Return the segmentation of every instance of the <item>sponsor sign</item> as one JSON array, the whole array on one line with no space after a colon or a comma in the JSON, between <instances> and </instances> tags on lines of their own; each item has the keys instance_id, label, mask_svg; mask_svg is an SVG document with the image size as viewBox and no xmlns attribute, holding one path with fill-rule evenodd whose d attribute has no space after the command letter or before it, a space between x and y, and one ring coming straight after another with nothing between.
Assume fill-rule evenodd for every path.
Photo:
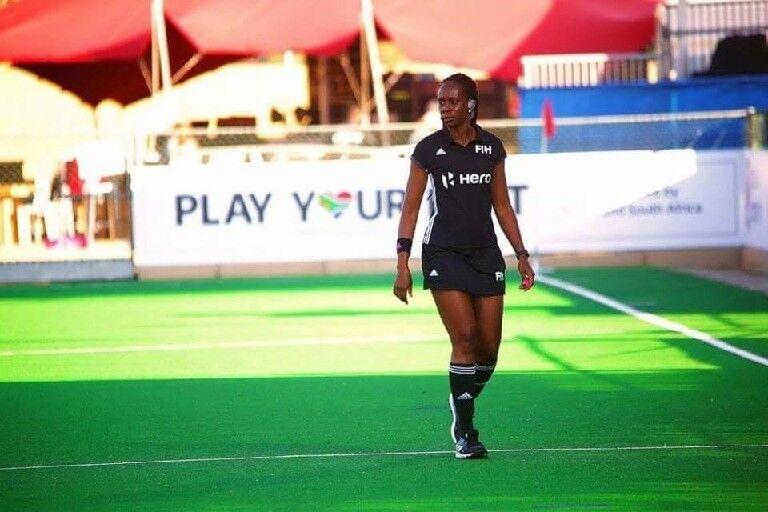
<instances>
[{"instance_id":1,"label":"sponsor sign","mask_svg":"<svg viewBox=\"0 0 768 512\"><path fill-rule=\"evenodd\" d=\"M255 166L138 167L131 171L134 224L134 257L136 266L311 261L393 258L409 165L407 159L384 159L278 163ZM744 152L723 152L707 155L683 150L658 152L638 151L508 156L506 163L507 188L528 247L543 253L567 250L616 250L730 245L744 237L738 213L739 181ZM431 212L425 199L414 239L414 256L420 256L420 240ZM503 250L511 252L501 232L497 229ZM484 175L464 179L485 184ZM435 181L435 186L451 186L448 175L445 182Z\"/></svg>"}]
</instances>

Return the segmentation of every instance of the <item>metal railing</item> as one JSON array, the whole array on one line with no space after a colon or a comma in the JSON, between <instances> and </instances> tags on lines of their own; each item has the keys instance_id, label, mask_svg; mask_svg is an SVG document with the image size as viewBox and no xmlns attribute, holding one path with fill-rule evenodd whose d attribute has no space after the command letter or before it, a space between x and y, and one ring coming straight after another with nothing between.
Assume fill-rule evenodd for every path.
<instances>
[{"instance_id":1,"label":"metal railing","mask_svg":"<svg viewBox=\"0 0 768 512\"><path fill-rule=\"evenodd\" d=\"M655 82L657 77L656 72L655 55L643 53L631 53L609 54L595 53L593 54L566 54L525 56L521 58L523 73L518 83L521 87L532 88L591 86L612 83Z\"/></svg>"},{"instance_id":2,"label":"metal railing","mask_svg":"<svg viewBox=\"0 0 768 512\"><path fill-rule=\"evenodd\" d=\"M134 134L122 138L133 140L123 145L128 166L146 164L163 164L183 162L198 165L221 163L251 164L255 166L270 162L314 160L363 159L410 155L416 142L439 128L421 123L391 123L366 127L357 125L337 125L286 127L279 131L254 128L183 129L149 134ZM549 145L549 151L561 151L692 148L713 149L728 147L747 147L753 142L749 135L751 118L763 114L744 109L718 111L574 117L559 117L555 119L556 133ZM542 120L537 118L522 119L480 119L480 125L497 135L504 143L508 153L540 153L539 141L542 133ZM61 134L61 141L53 134L42 136L0 133L0 152L12 152L25 145L25 139L39 151L45 148L57 148L49 157L59 156L62 142L81 140L72 133ZM27 180L36 173L28 161L26 171L32 171ZM29 153L37 160L44 155ZM15 160L23 160L21 152Z\"/></svg>"},{"instance_id":3,"label":"metal railing","mask_svg":"<svg viewBox=\"0 0 768 512\"><path fill-rule=\"evenodd\" d=\"M719 41L728 36L768 34L768 0L686 0L684 9L677 0L664 0L657 9L655 53L529 55L521 58L523 72L517 83L523 88L536 88L592 86L613 83L656 82L660 80L685 78L708 69L715 49Z\"/></svg>"},{"instance_id":4,"label":"metal railing","mask_svg":"<svg viewBox=\"0 0 768 512\"><path fill-rule=\"evenodd\" d=\"M161 149L148 160L136 155L136 163L168 163L189 165L232 164L257 166L270 162L379 158L388 156L405 157L411 155L415 142L438 128L416 123L392 123L384 126L361 127L354 125L320 126L287 129L281 134L270 133L268 138L256 129L229 128L212 133L208 130L185 130L156 134L151 137ZM556 135L546 144L547 152L650 149L655 150L684 148L713 149L746 147L750 145L750 115L750 110L740 110L556 118ZM491 131L502 140L508 153L537 153L542 151L542 121L538 119L494 119L480 121L481 126ZM135 147L147 146L139 141Z\"/></svg>"},{"instance_id":5,"label":"metal railing","mask_svg":"<svg viewBox=\"0 0 768 512\"><path fill-rule=\"evenodd\" d=\"M674 79L685 78L696 72L708 70L714 50L722 38L733 35L768 34L768 0L686 0L685 8L681 8L677 0L665 0L657 9L657 49L659 56L659 69L660 77Z\"/></svg>"},{"instance_id":6,"label":"metal railing","mask_svg":"<svg viewBox=\"0 0 768 512\"><path fill-rule=\"evenodd\" d=\"M393 123L385 126L363 127L354 125L314 126L267 132L255 129L227 128L213 132L209 130L180 130L135 137L136 143L125 148L153 147L153 152L126 153L126 161L138 164L169 164L186 168L210 169L213 180L217 179L215 170L229 167L242 169L246 164L256 170L269 168L269 162L353 159L402 158L400 165L405 166L416 142L436 128L419 123ZM508 153L521 153L632 150L755 148L765 147L768 128L764 114L746 110L557 118L555 136L543 143L542 121L538 119L505 119L481 120L479 124L501 138ZM52 218L47 212L30 214L25 233L19 228L20 211L35 202L35 195L41 193L47 198L49 184L41 188L28 174L25 182L15 186L0 186L0 261L42 261L72 259L121 259L130 254L130 223L128 175L112 176L110 191L92 191L90 195L55 201L54 205L67 206L67 212L52 217L75 222L54 248L50 247L49 226L45 224L46 240L42 239L41 217L47 224ZM57 147L78 137L66 132L58 141L54 135L30 136L29 142L42 147ZM0 151L8 152L23 142L23 134L0 134ZM87 250L76 246L77 236L72 237L70 231L82 237L87 232L95 242L88 244ZM369 168L363 163L361 172Z\"/></svg>"}]
</instances>

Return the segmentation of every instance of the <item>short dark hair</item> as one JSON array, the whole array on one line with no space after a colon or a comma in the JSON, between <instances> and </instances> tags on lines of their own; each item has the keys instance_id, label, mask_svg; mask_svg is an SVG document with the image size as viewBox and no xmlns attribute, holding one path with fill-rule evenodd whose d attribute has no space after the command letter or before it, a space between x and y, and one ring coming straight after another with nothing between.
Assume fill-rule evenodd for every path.
<instances>
[{"instance_id":1,"label":"short dark hair","mask_svg":"<svg viewBox=\"0 0 768 512\"><path fill-rule=\"evenodd\" d=\"M475 124L477 119L479 105L477 85L474 80L467 75L462 73L456 73L449 76L442 81L442 83L451 82L455 83L461 88L468 99L472 99L476 102L476 106L472 114L470 121L471 124Z\"/></svg>"}]
</instances>

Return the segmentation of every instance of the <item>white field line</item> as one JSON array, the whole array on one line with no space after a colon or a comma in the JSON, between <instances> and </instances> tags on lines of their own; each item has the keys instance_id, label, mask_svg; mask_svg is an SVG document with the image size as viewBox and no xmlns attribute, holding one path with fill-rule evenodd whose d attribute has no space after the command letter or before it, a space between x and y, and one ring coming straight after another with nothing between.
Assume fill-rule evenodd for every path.
<instances>
[{"instance_id":1,"label":"white field line","mask_svg":"<svg viewBox=\"0 0 768 512\"><path fill-rule=\"evenodd\" d=\"M716 348L764 366L768 366L768 358L764 357L731 345L708 334L688 327L684 325L650 313L643 312L620 302L598 293L574 284L548 276L539 276L538 281L553 287L559 288L594 301L616 310L632 316L642 321L667 330L676 332L688 337L701 341Z\"/></svg>"},{"instance_id":2,"label":"white field line","mask_svg":"<svg viewBox=\"0 0 768 512\"><path fill-rule=\"evenodd\" d=\"M218 457L124 461L61 464L49 464L0 467L0 471L17 471L43 469L80 468L161 464L181 464L215 462L268 460L299 459L371 457L425 456L454 454L453 450L436 450L432 451L401 451L377 452L321 453ZM567 452L607 452L692 450L768 448L768 444L741 444L739 445L661 445L639 446L573 447L491 449L491 453L505 453L509 454L522 453Z\"/></svg>"},{"instance_id":3,"label":"white field line","mask_svg":"<svg viewBox=\"0 0 768 512\"><path fill-rule=\"evenodd\" d=\"M295 346L313 346L359 344L402 343L431 341L436 338L432 335L404 336L333 338L324 339L310 338L291 339L282 341L254 340L234 342L210 342L152 345L128 345L109 347L91 347L0 351L0 357L94 354L144 352L168 352L249 348L261 348ZM658 316L641 311L603 295L574 284L548 276L539 276L538 281L584 297L658 327L679 333L764 366L768 366L768 359L740 348L731 345L708 334Z\"/></svg>"},{"instance_id":4,"label":"white field line","mask_svg":"<svg viewBox=\"0 0 768 512\"><path fill-rule=\"evenodd\" d=\"M0 351L0 357L72 355L144 352L168 352L249 348L262 348L296 346L322 346L333 345L366 344L405 343L434 341L440 340L439 336L431 335L414 336L409 334L399 336L367 336L323 338L301 338L278 341L268 340L255 340L228 342L200 342L172 344L146 345L125 345L109 347L90 347L14 350Z\"/></svg>"}]
</instances>

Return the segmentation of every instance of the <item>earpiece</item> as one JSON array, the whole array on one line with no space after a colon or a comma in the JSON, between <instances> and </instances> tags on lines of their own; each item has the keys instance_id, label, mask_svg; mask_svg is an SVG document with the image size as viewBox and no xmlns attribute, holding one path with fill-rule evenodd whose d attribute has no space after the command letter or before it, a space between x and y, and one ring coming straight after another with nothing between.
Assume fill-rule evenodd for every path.
<instances>
[{"instance_id":1,"label":"earpiece","mask_svg":"<svg viewBox=\"0 0 768 512\"><path fill-rule=\"evenodd\" d=\"M467 103L468 109L471 113L475 109L477 105L477 101L473 99L469 99Z\"/></svg>"}]
</instances>

